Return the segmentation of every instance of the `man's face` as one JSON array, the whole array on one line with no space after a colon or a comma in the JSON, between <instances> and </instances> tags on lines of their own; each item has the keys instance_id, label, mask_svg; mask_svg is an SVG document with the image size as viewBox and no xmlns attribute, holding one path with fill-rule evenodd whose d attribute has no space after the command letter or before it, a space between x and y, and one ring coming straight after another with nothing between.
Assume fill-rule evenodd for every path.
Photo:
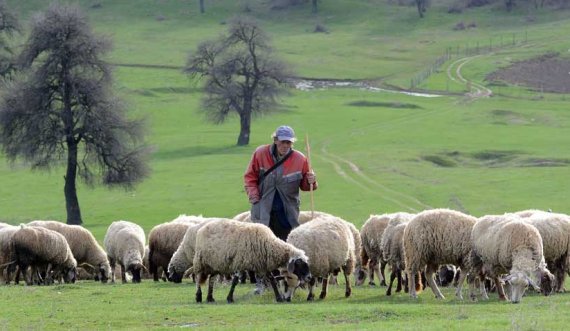
<instances>
[{"instance_id":1,"label":"man's face","mask_svg":"<svg viewBox=\"0 0 570 331\"><path fill-rule=\"evenodd\" d=\"M284 140L280 141L276 139L275 138L275 142L279 156L282 156L288 153L292 146L292 142L290 141Z\"/></svg>"}]
</instances>

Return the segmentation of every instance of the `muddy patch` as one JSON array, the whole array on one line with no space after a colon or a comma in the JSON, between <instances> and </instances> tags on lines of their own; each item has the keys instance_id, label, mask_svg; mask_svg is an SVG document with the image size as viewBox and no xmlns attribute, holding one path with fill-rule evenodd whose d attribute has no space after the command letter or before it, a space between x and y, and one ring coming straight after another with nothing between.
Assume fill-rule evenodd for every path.
<instances>
[{"instance_id":1,"label":"muddy patch","mask_svg":"<svg viewBox=\"0 0 570 331\"><path fill-rule=\"evenodd\" d=\"M360 101L355 101L348 103L348 105L358 107L378 107L387 108L408 109L419 109L423 108L419 106L414 104L395 102L375 102L363 100L358 100Z\"/></svg>"},{"instance_id":2,"label":"muddy patch","mask_svg":"<svg viewBox=\"0 0 570 331\"><path fill-rule=\"evenodd\" d=\"M570 165L570 159L564 158L541 158L530 156L525 152L513 150L485 150L483 151L467 153L456 151L447 151L429 155L424 155L419 158L422 160L431 163L436 166L446 168L460 167L473 168L487 167L488 168L499 168L510 167L514 168L521 167L564 167Z\"/></svg>"},{"instance_id":3,"label":"muddy patch","mask_svg":"<svg viewBox=\"0 0 570 331\"><path fill-rule=\"evenodd\" d=\"M492 84L500 84L501 81L513 85L521 85L537 91L556 93L570 93L570 58L562 57L557 53L549 53L538 57L522 61L515 62L509 66L498 70L488 75L485 80Z\"/></svg>"}]
</instances>

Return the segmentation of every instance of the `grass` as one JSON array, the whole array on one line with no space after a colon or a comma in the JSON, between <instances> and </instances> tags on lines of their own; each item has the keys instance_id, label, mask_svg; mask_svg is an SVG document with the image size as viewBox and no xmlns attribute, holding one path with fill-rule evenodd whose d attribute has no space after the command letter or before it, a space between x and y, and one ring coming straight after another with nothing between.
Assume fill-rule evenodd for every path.
<instances>
[{"instance_id":1,"label":"grass","mask_svg":"<svg viewBox=\"0 0 570 331\"><path fill-rule=\"evenodd\" d=\"M213 330L232 328L238 330L276 329L280 330L293 328L302 330L317 329L344 329L352 327L359 329L374 329L379 328L405 330L419 329L426 330L446 328L452 330L473 329L514 329L530 330L561 329L570 321L566 314L568 295L564 294L545 298L533 293L529 294L517 305L499 303L496 294L491 294L489 301L473 302L454 299L453 289L442 289L447 300L437 301L430 292L421 293L418 301L411 301L406 293L397 293L390 297L384 296L384 288L359 287L354 289L352 298L344 298L344 285L332 286L325 301L305 302L306 292L298 289L292 303L273 304L273 294L266 292L261 296L252 295L253 285L239 285L236 289L235 304L229 305L224 301L230 286L217 284L214 294L216 304L194 304L194 287L192 283L173 284L147 282L135 285L128 284L103 285L91 282L83 282L72 285L44 287L11 286L2 288L3 299L11 305L2 305L3 315L0 319L0 326L5 329L126 329L133 330L154 329L193 328ZM31 308L30 302L44 302Z\"/></svg>"},{"instance_id":2,"label":"grass","mask_svg":"<svg viewBox=\"0 0 570 331\"><path fill-rule=\"evenodd\" d=\"M382 84L408 87L412 76L422 71L449 48L460 51L418 87L424 90L451 91L452 95L429 98L345 88L294 92L283 100L286 111L260 117L253 122L250 146L236 147L239 123L235 116L219 127L205 122L200 110L201 91L177 70L200 41L223 32L231 15L241 12L243 3L226 0L206 2L206 14L200 16L195 1L75 1L85 9L96 32L111 36L116 47L108 58L116 66L116 91L129 102L133 115L147 117L149 130L148 143L154 147L151 176L131 192L79 185L79 198L86 227L101 241L110 222L120 219L135 221L148 232L154 225L173 219L181 213L230 217L249 208L241 177L255 147L269 142L269 135L280 124L290 124L301 138L295 148L305 151L302 136L310 136L312 162L321 186L315 193L315 208L341 216L360 227L371 213L421 210L434 207L450 207L478 216L534 208L570 213L565 197L570 194L568 169L570 130L567 96L551 94L536 98L536 93L516 86L490 86L495 96L476 100L465 99L466 85L451 81L446 73L453 62L463 57L465 46L493 44L493 49L461 67L464 78L486 85L485 76L497 68L551 51L567 52L570 42L560 32L570 28L567 11L533 10L534 22L526 21L526 7L506 14L499 5L467 10L454 16L446 13L449 1L435 1L422 21L413 7L391 5L379 0L361 1L322 1L319 15L311 15L307 5L283 11L270 11L264 1L250 1L253 12L272 37L277 54L292 64L299 76L320 78L379 79ZM235 306L223 303L228 287L216 291L217 305L194 305L192 284L168 284L145 281L140 285L103 285L90 282L61 286L43 287L1 286L0 329L129 329L187 327L214 329L357 328L420 329L561 329L568 324L566 293L546 298L530 294L519 306L492 301L475 303L455 301L450 289L445 291L446 301L436 301L430 293L423 293L416 303L403 294L388 299L376 289L356 288L352 298L344 299L342 288L334 288L326 301L306 304L302 290L293 304L273 305L271 295L250 296L251 286L238 287ZM55 168L50 173L32 172L20 162L10 167L0 155L0 220L15 224L35 219L65 219L62 168ZM42 1L8 1L24 19L47 4ZM476 30L452 31L458 21L478 23ZM310 209L309 195L303 192L301 209ZM330 33L312 33L316 23L324 25ZM515 46L507 43L516 34ZM455 165L442 168L438 163Z\"/></svg>"}]
</instances>

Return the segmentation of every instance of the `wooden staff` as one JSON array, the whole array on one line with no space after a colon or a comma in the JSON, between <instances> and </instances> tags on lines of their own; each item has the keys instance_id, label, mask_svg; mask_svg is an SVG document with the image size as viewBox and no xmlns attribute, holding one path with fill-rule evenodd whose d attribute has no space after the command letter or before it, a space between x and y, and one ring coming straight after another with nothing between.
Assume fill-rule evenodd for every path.
<instances>
[{"instance_id":1,"label":"wooden staff","mask_svg":"<svg viewBox=\"0 0 570 331\"><path fill-rule=\"evenodd\" d=\"M312 172L310 151L310 147L308 133L306 135L305 144L306 142L307 159L309 167L309 171ZM310 191L311 211L311 219L315 218L314 217L314 200L313 185L314 184L310 183Z\"/></svg>"}]
</instances>

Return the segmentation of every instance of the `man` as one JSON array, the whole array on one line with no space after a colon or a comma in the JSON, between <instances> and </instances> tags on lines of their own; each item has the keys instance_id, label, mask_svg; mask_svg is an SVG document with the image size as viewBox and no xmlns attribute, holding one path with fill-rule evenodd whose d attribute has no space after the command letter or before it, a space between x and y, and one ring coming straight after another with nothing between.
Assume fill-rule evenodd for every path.
<instances>
[{"instance_id":1,"label":"man","mask_svg":"<svg viewBox=\"0 0 570 331\"><path fill-rule=\"evenodd\" d=\"M293 129L288 126L279 126L272 135L273 144L259 146L254 152L244 176L245 189L251 204L251 221L267 225L277 237L285 241L291 230L299 225L298 221L300 201L299 190L308 191L317 189L316 175L309 167L307 158L300 152L292 149L296 139Z\"/></svg>"}]
</instances>

